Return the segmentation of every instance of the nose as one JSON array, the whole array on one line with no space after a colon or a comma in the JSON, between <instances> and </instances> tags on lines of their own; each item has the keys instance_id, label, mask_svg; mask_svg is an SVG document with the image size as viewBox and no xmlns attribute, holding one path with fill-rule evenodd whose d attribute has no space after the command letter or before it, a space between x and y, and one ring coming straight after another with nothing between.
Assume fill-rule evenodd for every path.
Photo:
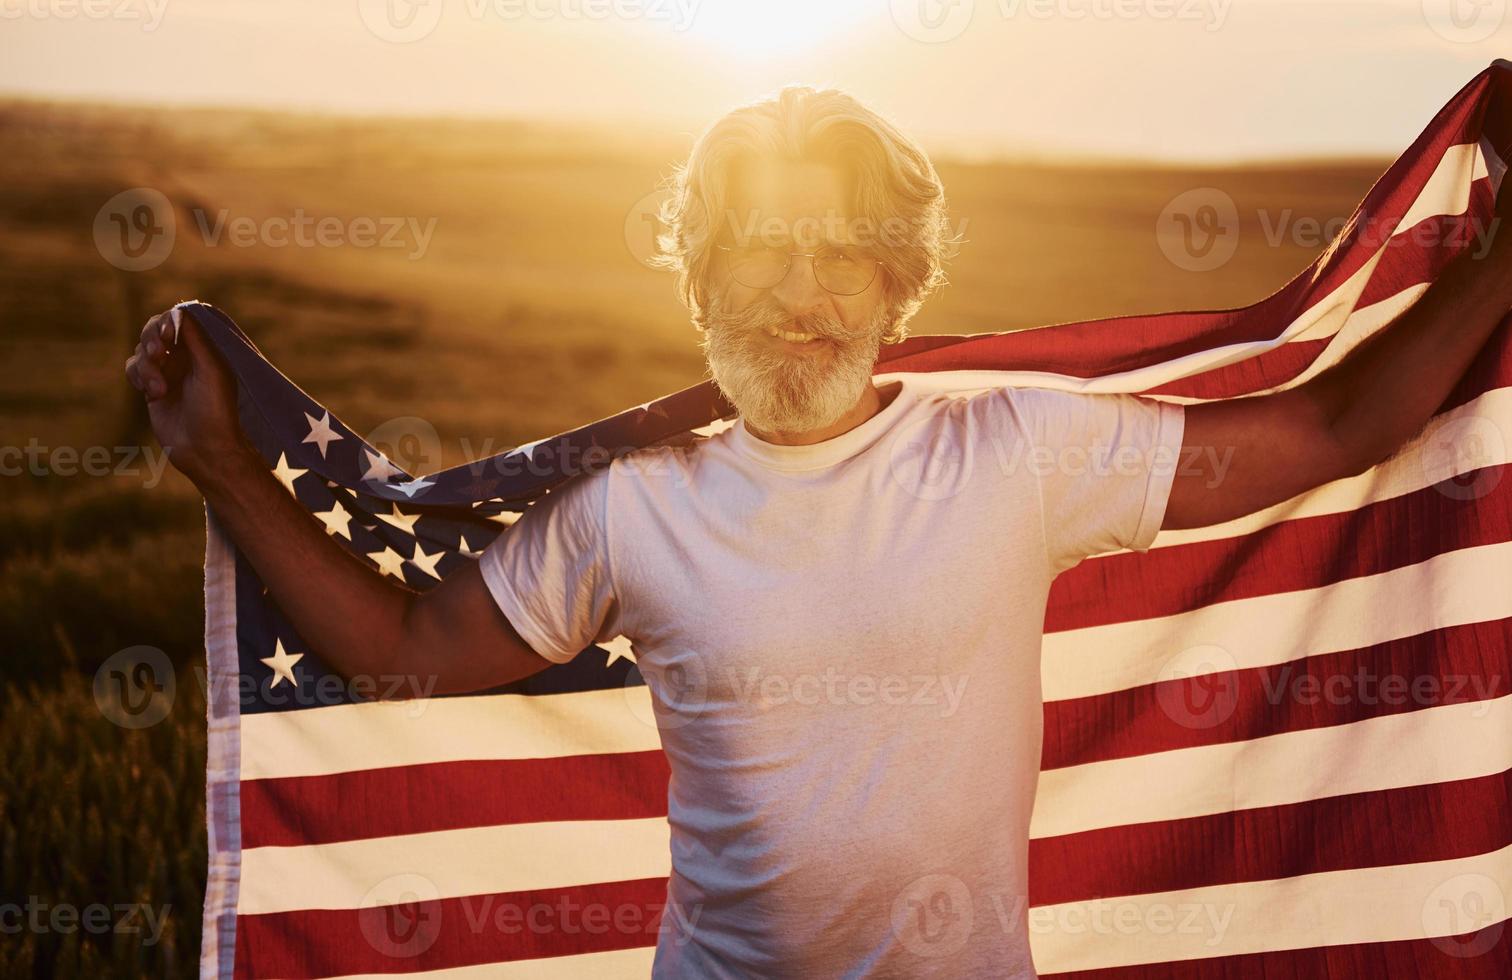
<instances>
[{"instance_id":1,"label":"nose","mask_svg":"<svg viewBox=\"0 0 1512 980\"><path fill-rule=\"evenodd\" d=\"M814 273L813 257L804 255L793 255L786 276L771 289L772 298L790 315L795 318L821 309L828 301L828 294L818 283Z\"/></svg>"}]
</instances>

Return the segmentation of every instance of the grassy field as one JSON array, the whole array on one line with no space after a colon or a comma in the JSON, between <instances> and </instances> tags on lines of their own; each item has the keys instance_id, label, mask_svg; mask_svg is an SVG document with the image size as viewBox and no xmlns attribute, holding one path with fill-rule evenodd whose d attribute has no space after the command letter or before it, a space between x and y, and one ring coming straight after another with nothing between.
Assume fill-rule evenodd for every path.
<instances>
[{"instance_id":1,"label":"grassy field","mask_svg":"<svg viewBox=\"0 0 1512 980\"><path fill-rule=\"evenodd\" d=\"M0 543L0 904L146 906L163 915L161 931L43 925L0 934L0 976L189 975L197 957L205 866L203 695L190 680L202 659L203 510L191 487L170 470L155 476L139 454L157 451L120 367L147 315L194 296L226 309L285 373L362 433L395 416L422 416L440 433L440 458L417 461L424 471L458 463L593 419L701 379L704 365L668 277L641 264L650 239L645 200L690 141L678 133L594 132L492 122L394 120L0 102L0 314L2 447L32 447L33 464L6 457ZM957 227L967 239L944 288L915 320L916 333L974 333L1134 312L1246 305L1273 291L1312 260L1323 244L1299 219L1342 220L1385 167L1385 160L1275 165L1220 170L938 160ZM139 644L161 649L178 668L179 692L166 722L132 731L106 721L90 693L96 669L116 651ZM1194 273L1165 257L1154 234L1158 215L1177 194L1206 186L1228 194L1239 212L1237 253L1218 269ZM176 232L171 254L155 269L118 270L95 243L96 218L117 192L152 187L172 204ZM331 244L238 243L228 231L209 241L201 224L300 216L334 219L352 234ZM355 231L363 220L409 228L397 247L362 246ZM111 472L81 475L60 449L108 451ZM115 447L138 447L134 466Z\"/></svg>"}]
</instances>

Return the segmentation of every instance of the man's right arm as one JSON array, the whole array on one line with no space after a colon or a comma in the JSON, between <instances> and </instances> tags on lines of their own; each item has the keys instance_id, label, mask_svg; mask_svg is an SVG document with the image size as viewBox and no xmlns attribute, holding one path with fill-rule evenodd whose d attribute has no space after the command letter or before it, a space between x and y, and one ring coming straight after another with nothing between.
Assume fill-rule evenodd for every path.
<instances>
[{"instance_id":1,"label":"man's right arm","mask_svg":"<svg viewBox=\"0 0 1512 980\"><path fill-rule=\"evenodd\" d=\"M378 684L377 690L418 689L440 694L477 690L523 678L552 665L523 641L485 586L477 561L469 562L423 593L386 578L338 543L274 477L260 456L250 446L233 454L196 482L217 518L256 571L283 612L322 661L345 678L361 675L378 678L416 676L419 686Z\"/></svg>"},{"instance_id":2,"label":"man's right arm","mask_svg":"<svg viewBox=\"0 0 1512 980\"><path fill-rule=\"evenodd\" d=\"M169 313L150 320L125 371L131 383L144 393L155 433L173 462L203 493L216 518L260 576L277 604L316 656L344 677L418 676L421 689L438 694L477 690L526 677L552 665L524 642L488 591L476 562L470 562L423 593L386 578L338 543L282 486L240 430L236 415L236 380L191 315L183 315L176 345ZM377 684L378 691L411 686Z\"/></svg>"}]
</instances>

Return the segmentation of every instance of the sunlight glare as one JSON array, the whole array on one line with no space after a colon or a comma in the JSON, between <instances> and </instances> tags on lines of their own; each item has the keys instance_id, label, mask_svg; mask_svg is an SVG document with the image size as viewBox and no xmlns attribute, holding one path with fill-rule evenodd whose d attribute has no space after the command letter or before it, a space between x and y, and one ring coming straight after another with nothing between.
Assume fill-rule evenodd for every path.
<instances>
[{"instance_id":1,"label":"sunlight glare","mask_svg":"<svg viewBox=\"0 0 1512 980\"><path fill-rule=\"evenodd\" d=\"M688 34L719 48L724 53L753 58L789 55L808 49L825 40L842 35L843 29L857 22L862 14L877 7L872 0L733 0L694 0L697 4Z\"/></svg>"}]
</instances>

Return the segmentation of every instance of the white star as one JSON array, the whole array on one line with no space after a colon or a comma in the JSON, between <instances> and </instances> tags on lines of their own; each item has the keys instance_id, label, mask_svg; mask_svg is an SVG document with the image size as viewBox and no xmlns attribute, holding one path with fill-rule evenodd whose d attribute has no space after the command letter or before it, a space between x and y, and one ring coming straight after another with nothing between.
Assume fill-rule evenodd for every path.
<instances>
[{"instance_id":1,"label":"white star","mask_svg":"<svg viewBox=\"0 0 1512 980\"><path fill-rule=\"evenodd\" d=\"M480 558L481 552L472 550L464 535L459 533L459 555L470 558Z\"/></svg>"},{"instance_id":2,"label":"white star","mask_svg":"<svg viewBox=\"0 0 1512 980\"><path fill-rule=\"evenodd\" d=\"M408 560L427 574L439 581L441 577L436 570L436 565L444 555L444 550L433 554L426 554L417 541L414 550L414 556Z\"/></svg>"},{"instance_id":3,"label":"white star","mask_svg":"<svg viewBox=\"0 0 1512 980\"><path fill-rule=\"evenodd\" d=\"M306 443L314 442L318 445L322 458L326 458L327 447L330 442L344 439L341 435L333 431L330 427L330 418L328 410L319 421L308 413L304 413L310 427L310 432L301 442Z\"/></svg>"},{"instance_id":4,"label":"white star","mask_svg":"<svg viewBox=\"0 0 1512 980\"><path fill-rule=\"evenodd\" d=\"M277 466L273 470L274 476L282 483L291 495L297 496L294 487L294 481L300 476L305 474L308 470L291 468L286 459L286 454L281 452Z\"/></svg>"},{"instance_id":5,"label":"white star","mask_svg":"<svg viewBox=\"0 0 1512 980\"><path fill-rule=\"evenodd\" d=\"M316 512L314 516L322 521L328 534L339 535L350 541L351 537L349 526L353 516L346 511L340 500L334 500L332 510L324 512Z\"/></svg>"},{"instance_id":6,"label":"white star","mask_svg":"<svg viewBox=\"0 0 1512 980\"><path fill-rule=\"evenodd\" d=\"M391 575L403 582L404 578L402 570L403 556L386 546L381 552L370 553L366 555L376 563L382 575Z\"/></svg>"},{"instance_id":7,"label":"white star","mask_svg":"<svg viewBox=\"0 0 1512 980\"><path fill-rule=\"evenodd\" d=\"M389 482L393 477L406 475L380 453L376 453L368 449L363 450L368 460L368 468L361 478L366 481Z\"/></svg>"},{"instance_id":8,"label":"white star","mask_svg":"<svg viewBox=\"0 0 1512 980\"><path fill-rule=\"evenodd\" d=\"M489 515L488 519L502 524L506 526L510 526L517 522L521 515L517 513L509 511L504 511L497 514Z\"/></svg>"},{"instance_id":9,"label":"white star","mask_svg":"<svg viewBox=\"0 0 1512 980\"><path fill-rule=\"evenodd\" d=\"M281 639L276 639L275 644L275 654L270 658L258 658L273 671L274 676L269 688L277 687L283 680L287 679L291 685L297 687L298 683L293 670L294 666L304 655L303 653L289 655L282 646Z\"/></svg>"},{"instance_id":10,"label":"white star","mask_svg":"<svg viewBox=\"0 0 1512 980\"><path fill-rule=\"evenodd\" d=\"M415 535L414 525L420 519L420 515L407 515L402 513L396 504L392 504L392 515L375 514L377 518L413 536Z\"/></svg>"},{"instance_id":11,"label":"white star","mask_svg":"<svg viewBox=\"0 0 1512 980\"><path fill-rule=\"evenodd\" d=\"M631 645L631 641L626 637L621 635L598 645L608 651L609 656L605 664L606 668L613 665L618 659L625 659L635 665L637 661Z\"/></svg>"},{"instance_id":12,"label":"white star","mask_svg":"<svg viewBox=\"0 0 1512 980\"><path fill-rule=\"evenodd\" d=\"M412 499L416 493L429 487L434 485L434 481L427 480L423 477L414 478L416 479L389 485L394 489L404 493L406 497Z\"/></svg>"}]
</instances>

